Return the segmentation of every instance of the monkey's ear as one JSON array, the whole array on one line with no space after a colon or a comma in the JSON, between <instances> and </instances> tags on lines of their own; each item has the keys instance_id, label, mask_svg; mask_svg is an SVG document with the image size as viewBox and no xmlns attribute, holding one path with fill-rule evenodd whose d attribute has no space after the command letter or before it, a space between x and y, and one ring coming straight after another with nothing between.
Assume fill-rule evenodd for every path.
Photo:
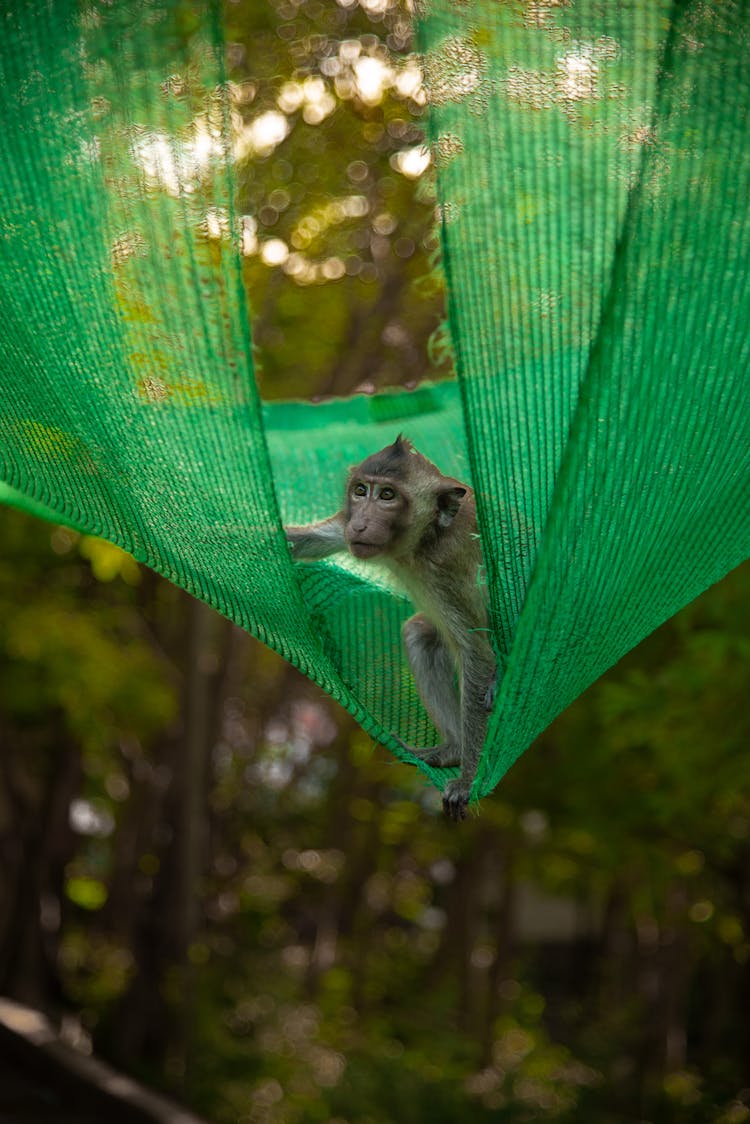
<instances>
[{"instance_id":1,"label":"monkey's ear","mask_svg":"<svg viewBox=\"0 0 750 1124\"><path fill-rule=\"evenodd\" d=\"M437 520L439 526L446 527L450 525L458 511L463 498L467 493L468 489L463 486L450 484L440 488L437 494L438 515Z\"/></svg>"}]
</instances>

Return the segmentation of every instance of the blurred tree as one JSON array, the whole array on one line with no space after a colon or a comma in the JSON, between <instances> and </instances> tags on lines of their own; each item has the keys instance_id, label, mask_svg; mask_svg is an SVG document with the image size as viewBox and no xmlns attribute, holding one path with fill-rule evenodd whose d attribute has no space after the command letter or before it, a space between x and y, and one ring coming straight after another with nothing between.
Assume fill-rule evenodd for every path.
<instances>
[{"instance_id":1,"label":"blurred tree","mask_svg":"<svg viewBox=\"0 0 750 1124\"><path fill-rule=\"evenodd\" d=\"M168 667L150 641L135 606L133 582L140 577L134 562L115 548L68 532L34 524L14 511L2 511L4 551L0 563L1 632L0 637L0 729L2 733L2 834L5 908L0 913L0 987L21 999L40 1001L56 981L56 959L63 916L100 906L107 893L95 867L79 875L72 865L76 831L89 838L97 853L114 830L119 805L129 792L128 760L142 755L142 747L175 718L176 698ZM100 574L119 581L96 581L95 568Z\"/></svg>"},{"instance_id":2,"label":"blurred tree","mask_svg":"<svg viewBox=\"0 0 750 1124\"><path fill-rule=\"evenodd\" d=\"M411 52L411 19L405 4L394 0L322 5L315 0L288 1L268 6L227 3L226 16L234 107L234 122L245 267L262 393L268 398L341 394L451 373L449 358L438 349L434 366L427 359L428 339L439 330L443 309L442 279L435 269L434 199L422 124L425 101L418 62Z\"/></svg>"},{"instance_id":3,"label":"blurred tree","mask_svg":"<svg viewBox=\"0 0 750 1124\"><path fill-rule=\"evenodd\" d=\"M72 1009L110 1056L179 1091L216 1121L421 1120L434 1102L445 1119L600 1121L740 1121L746 1118L749 927L746 664L749 569L740 569L652 637L563 716L459 833L443 822L436 794L413 771L394 762L312 687L255 642L108 546L6 511L0 515L6 547L0 569L0 727L3 743L0 801L1 989L49 1007Z\"/></svg>"}]
</instances>

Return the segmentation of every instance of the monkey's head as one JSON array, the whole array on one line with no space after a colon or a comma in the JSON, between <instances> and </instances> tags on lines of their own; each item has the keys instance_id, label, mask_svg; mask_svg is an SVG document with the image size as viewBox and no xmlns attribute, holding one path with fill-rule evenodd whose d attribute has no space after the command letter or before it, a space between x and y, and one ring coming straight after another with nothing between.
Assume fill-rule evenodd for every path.
<instances>
[{"instance_id":1,"label":"monkey's head","mask_svg":"<svg viewBox=\"0 0 750 1124\"><path fill-rule=\"evenodd\" d=\"M382 555L396 555L412 551L427 533L438 534L451 524L468 489L457 481L442 475L436 467L416 450L410 442L399 435L395 442L369 457L350 470L345 505L345 537L350 551L356 558L367 559Z\"/></svg>"}]
</instances>

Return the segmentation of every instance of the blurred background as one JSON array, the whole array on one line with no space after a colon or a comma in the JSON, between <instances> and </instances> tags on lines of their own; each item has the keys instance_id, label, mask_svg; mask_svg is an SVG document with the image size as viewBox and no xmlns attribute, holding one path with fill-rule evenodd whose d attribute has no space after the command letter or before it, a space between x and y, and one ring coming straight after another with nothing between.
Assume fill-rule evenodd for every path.
<instances>
[{"instance_id":1,"label":"blurred background","mask_svg":"<svg viewBox=\"0 0 750 1124\"><path fill-rule=\"evenodd\" d=\"M651 637L562 716L461 828L443 820L438 792L372 742L339 707L253 639L102 540L0 510L0 993L46 1011L77 1050L93 1051L219 1124L278 1124L494 1121L578 1124L737 1124L750 1118L750 710L750 567L739 569ZM244 265L259 382L265 399L337 395L452 376L439 265L431 155L423 145L425 102L408 10L397 0L240 0L225 7ZM518 18L543 18L555 3L521 4ZM153 177L170 174L153 153Z\"/></svg>"}]
</instances>

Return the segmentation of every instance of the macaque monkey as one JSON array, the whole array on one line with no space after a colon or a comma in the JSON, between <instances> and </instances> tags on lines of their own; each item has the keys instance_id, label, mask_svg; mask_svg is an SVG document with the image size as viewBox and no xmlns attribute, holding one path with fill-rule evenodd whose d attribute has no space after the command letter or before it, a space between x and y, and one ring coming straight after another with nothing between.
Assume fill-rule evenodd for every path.
<instances>
[{"instance_id":1,"label":"macaque monkey","mask_svg":"<svg viewBox=\"0 0 750 1124\"><path fill-rule=\"evenodd\" d=\"M483 743L488 713L495 694L496 664L489 637L487 609L479 576L482 559L472 490L441 472L400 435L396 441L349 471L343 508L331 517L310 525L285 528L295 560L316 560L346 549L357 559L378 559L387 567L410 596L418 612L404 623L402 634L408 661L423 702L443 741L430 748L404 747L432 766L460 766L460 775L448 782L443 795L444 812L453 820L464 819Z\"/></svg>"}]
</instances>

